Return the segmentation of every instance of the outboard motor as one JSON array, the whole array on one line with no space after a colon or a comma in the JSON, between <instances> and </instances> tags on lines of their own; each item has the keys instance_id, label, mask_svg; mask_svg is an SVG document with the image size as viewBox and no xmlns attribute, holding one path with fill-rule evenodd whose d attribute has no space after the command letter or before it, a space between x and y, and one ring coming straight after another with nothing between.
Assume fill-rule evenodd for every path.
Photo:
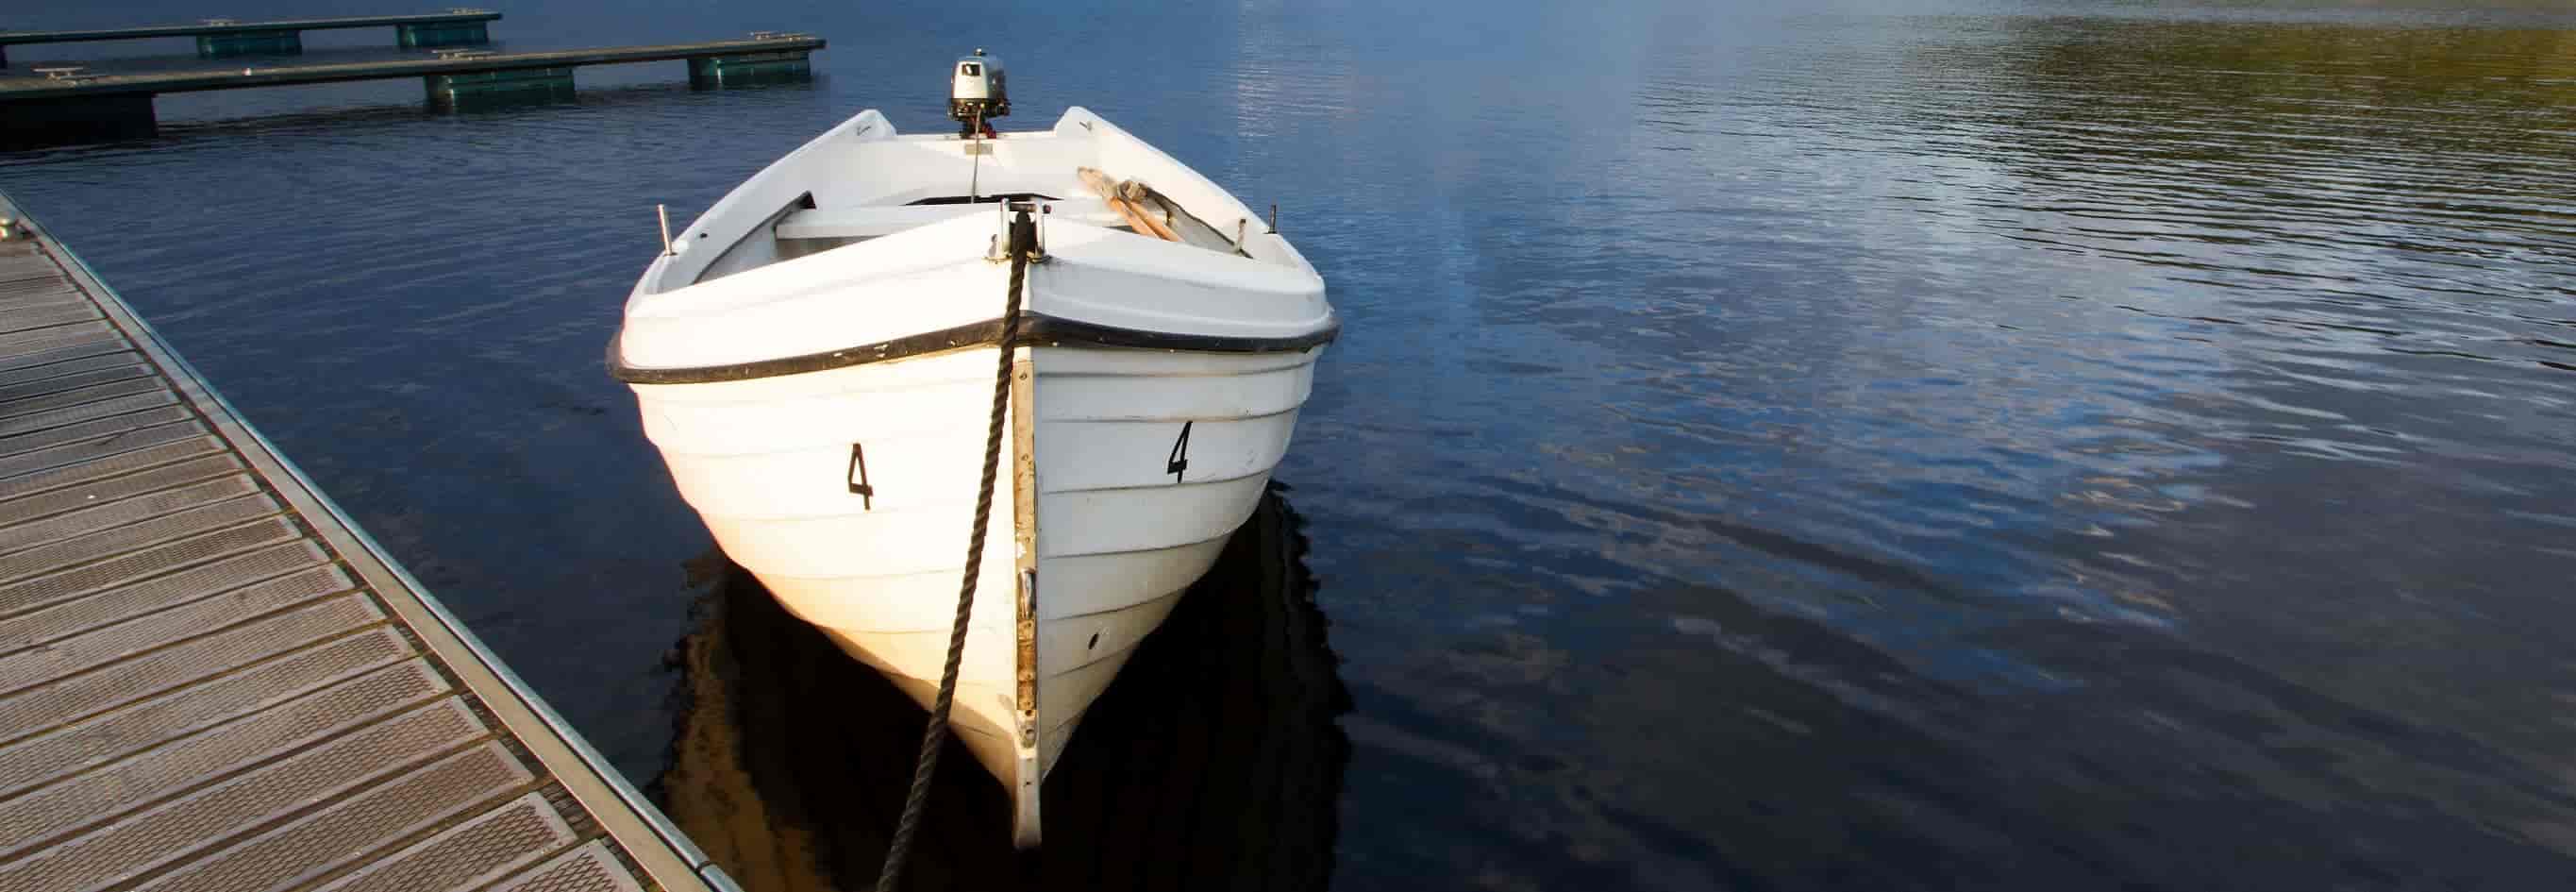
<instances>
[{"instance_id":1,"label":"outboard motor","mask_svg":"<svg viewBox=\"0 0 2576 892\"><path fill-rule=\"evenodd\" d=\"M999 60L986 57L983 48L977 48L972 56L959 59L954 66L950 104L951 117L961 123L960 137L992 136L991 119L1007 116L1010 110L1005 73Z\"/></svg>"}]
</instances>

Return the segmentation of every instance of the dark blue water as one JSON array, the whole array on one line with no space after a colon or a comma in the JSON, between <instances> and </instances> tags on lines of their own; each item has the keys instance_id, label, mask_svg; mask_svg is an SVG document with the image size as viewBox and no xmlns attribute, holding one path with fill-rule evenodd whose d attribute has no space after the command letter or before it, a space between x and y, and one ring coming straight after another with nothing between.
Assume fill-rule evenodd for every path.
<instances>
[{"instance_id":1,"label":"dark blue water","mask_svg":"<svg viewBox=\"0 0 2576 892\"><path fill-rule=\"evenodd\" d=\"M806 136L866 106L913 130L940 129L942 63L980 45L1011 63L1020 128L1086 104L1262 205L1326 275L1345 320L1285 466L1354 704L1333 884L1343 889L2553 889L2576 873L2576 175L2576 15L2557 2L1838 2L1647 0L1640 3L1225 3L502 4L504 48L646 43L790 27L830 38L810 85L692 93L678 63L583 71L573 104L438 115L410 81L166 97L157 140L0 155L0 185L54 226L279 443L633 777L657 776L675 733L667 648L692 631L690 561L709 547L600 363L624 293L655 250L654 203L687 217ZM378 4L153 2L13 7L18 29L384 9ZM185 52L174 42L12 51L12 62ZM310 36L315 53L378 54L389 33Z\"/></svg>"}]
</instances>

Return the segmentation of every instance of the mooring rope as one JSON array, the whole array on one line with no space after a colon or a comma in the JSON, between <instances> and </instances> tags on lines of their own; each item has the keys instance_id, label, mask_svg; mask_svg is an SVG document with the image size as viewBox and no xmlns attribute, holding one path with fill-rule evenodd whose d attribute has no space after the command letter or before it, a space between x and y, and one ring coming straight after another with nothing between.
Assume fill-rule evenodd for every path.
<instances>
[{"instance_id":1,"label":"mooring rope","mask_svg":"<svg viewBox=\"0 0 2576 892\"><path fill-rule=\"evenodd\" d=\"M926 801L930 785L949 730L949 722L979 576L1009 400L1016 328L1021 315L1026 270L1037 249L1034 222L1024 210L1009 225L1009 284L1001 322L997 364L981 476L958 601L940 683L933 702L910 787L875 888L879 892L895 892Z\"/></svg>"}]
</instances>

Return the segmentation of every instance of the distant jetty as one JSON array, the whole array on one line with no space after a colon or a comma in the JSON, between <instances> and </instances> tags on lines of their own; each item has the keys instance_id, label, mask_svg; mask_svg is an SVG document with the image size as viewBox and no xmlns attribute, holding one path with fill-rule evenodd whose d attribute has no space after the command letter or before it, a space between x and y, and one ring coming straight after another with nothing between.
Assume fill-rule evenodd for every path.
<instances>
[{"instance_id":1,"label":"distant jetty","mask_svg":"<svg viewBox=\"0 0 2576 892\"><path fill-rule=\"evenodd\" d=\"M433 15L293 20L85 31L0 32L0 45L195 35L203 56L301 52L298 30L393 25L402 46L436 48L433 55L360 62L278 65L122 74L73 65L35 67L22 76L0 76L0 146L31 145L152 135L158 129L153 100L159 94L421 77L429 101L448 108L481 99L560 98L572 93L574 70L585 66L685 60L692 85L709 87L810 78L810 54L827 46L823 39L801 33L761 31L744 38L690 43L525 52L497 52L465 46L489 42L485 25L500 15L478 9Z\"/></svg>"},{"instance_id":2,"label":"distant jetty","mask_svg":"<svg viewBox=\"0 0 2576 892\"><path fill-rule=\"evenodd\" d=\"M393 26L399 47L437 47L488 43L487 23L501 19L499 12L458 7L442 13L294 19L246 23L227 18L207 18L197 23L105 29L42 31L0 31L0 68L7 68L6 46L13 45L128 40L173 37L196 37L199 56L214 58L250 54L300 53L302 31Z\"/></svg>"}]
</instances>

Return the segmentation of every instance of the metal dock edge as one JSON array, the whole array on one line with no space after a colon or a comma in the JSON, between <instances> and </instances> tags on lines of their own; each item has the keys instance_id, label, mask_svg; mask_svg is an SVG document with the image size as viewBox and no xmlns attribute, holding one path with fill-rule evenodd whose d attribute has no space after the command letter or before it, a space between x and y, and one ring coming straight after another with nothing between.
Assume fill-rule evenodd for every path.
<instances>
[{"instance_id":1,"label":"metal dock edge","mask_svg":"<svg viewBox=\"0 0 2576 892\"><path fill-rule=\"evenodd\" d=\"M255 429L84 263L0 194L0 216L19 237L0 242L0 888L97 892L202 888L531 890L569 888L734 892L732 881Z\"/></svg>"}]
</instances>

